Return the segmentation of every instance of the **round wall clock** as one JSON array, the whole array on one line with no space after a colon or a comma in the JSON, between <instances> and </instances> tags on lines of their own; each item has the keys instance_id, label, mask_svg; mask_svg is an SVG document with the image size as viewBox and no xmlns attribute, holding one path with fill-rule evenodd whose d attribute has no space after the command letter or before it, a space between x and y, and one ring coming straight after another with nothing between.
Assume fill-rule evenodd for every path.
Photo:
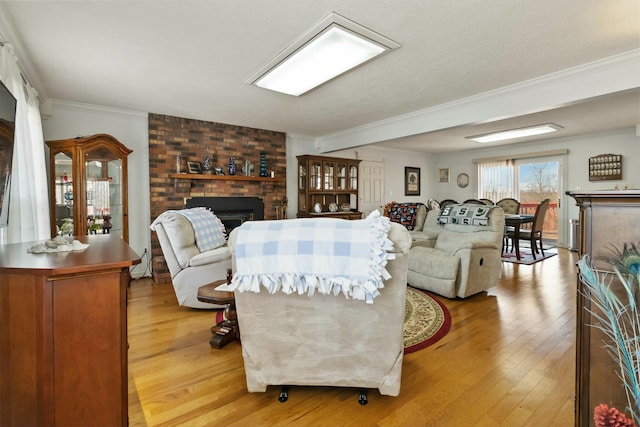
<instances>
[{"instance_id":1,"label":"round wall clock","mask_svg":"<svg viewBox=\"0 0 640 427\"><path fill-rule=\"evenodd\" d=\"M468 186L469 182L469 175L465 173L462 173L457 176L457 184L460 188L464 188Z\"/></svg>"}]
</instances>

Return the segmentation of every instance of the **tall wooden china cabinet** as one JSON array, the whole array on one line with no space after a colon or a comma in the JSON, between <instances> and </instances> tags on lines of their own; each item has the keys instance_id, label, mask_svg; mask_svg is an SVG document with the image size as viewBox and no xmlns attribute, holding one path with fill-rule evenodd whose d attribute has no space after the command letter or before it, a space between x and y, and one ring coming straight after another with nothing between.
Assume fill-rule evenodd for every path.
<instances>
[{"instance_id":1,"label":"tall wooden china cabinet","mask_svg":"<svg viewBox=\"0 0 640 427\"><path fill-rule=\"evenodd\" d=\"M297 156L298 162L298 210L297 217L301 218L308 217L327 217L349 219L361 219L362 215L358 208L358 171L360 160L309 155Z\"/></svg>"},{"instance_id":2,"label":"tall wooden china cabinet","mask_svg":"<svg viewBox=\"0 0 640 427\"><path fill-rule=\"evenodd\" d=\"M579 255L590 255L595 268L601 272L611 283L612 290L617 294L622 294L622 285L608 264L600 258L611 255L611 245L621 248L624 243L638 243L640 239L640 190L603 190L590 192L572 191L565 193L575 199L580 209L579 221L580 225L580 236ZM594 426L593 411L597 405L605 403L624 412L627 404L623 386L617 374L618 365L604 348L603 340L607 339L602 332L591 326L595 322L594 317L589 310L595 309L584 295L584 285L578 279L577 308L576 356L576 427Z\"/></svg>"},{"instance_id":3,"label":"tall wooden china cabinet","mask_svg":"<svg viewBox=\"0 0 640 427\"><path fill-rule=\"evenodd\" d=\"M82 235L93 234L118 234L128 243L127 158L132 151L111 135L97 134L84 137L46 142L50 150L50 174L51 232L54 237L60 230L64 234Z\"/></svg>"}]
</instances>

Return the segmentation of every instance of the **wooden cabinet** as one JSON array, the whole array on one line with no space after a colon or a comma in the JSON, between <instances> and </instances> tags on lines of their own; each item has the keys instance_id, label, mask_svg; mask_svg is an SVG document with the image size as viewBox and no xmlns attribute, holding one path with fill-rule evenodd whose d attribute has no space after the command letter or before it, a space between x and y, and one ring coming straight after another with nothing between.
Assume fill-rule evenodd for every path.
<instances>
[{"instance_id":1,"label":"wooden cabinet","mask_svg":"<svg viewBox=\"0 0 640 427\"><path fill-rule=\"evenodd\" d=\"M140 262L140 258L120 237L113 235L76 237L91 246L81 252L30 254L26 250L38 242L0 245L0 379L0 425L12 426L127 425L128 403L127 362L127 320L126 307L129 266Z\"/></svg>"},{"instance_id":2,"label":"wooden cabinet","mask_svg":"<svg viewBox=\"0 0 640 427\"><path fill-rule=\"evenodd\" d=\"M91 136L45 142L50 150L50 195L52 236L57 235L58 229L62 229L64 234L79 235L115 233L128 242L128 189L127 158L131 151L111 135L97 134Z\"/></svg>"},{"instance_id":3,"label":"wooden cabinet","mask_svg":"<svg viewBox=\"0 0 640 427\"><path fill-rule=\"evenodd\" d=\"M620 248L624 243L639 243L640 236L640 190L616 190L587 192L571 191L565 193L574 198L580 208L580 236L579 255L589 254L595 267L612 280L612 291L622 293L620 281L611 272L610 265L598 258L604 255L610 255L610 248L612 244ZM604 334L590 326L595 321L589 311L591 307L589 299L583 297L583 284L578 279L577 308L576 358L576 427L594 426L593 415L594 408L601 403L605 403L624 412L627 402L622 384L617 374L618 365L603 347Z\"/></svg>"},{"instance_id":4,"label":"wooden cabinet","mask_svg":"<svg viewBox=\"0 0 640 427\"><path fill-rule=\"evenodd\" d=\"M309 155L297 156L298 162L298 217L329 217L351 219L360 219L362 215L358 208L358 173L360 160ZM315 211L317 205L320 212Z\"/></svg>"}]
</instances>

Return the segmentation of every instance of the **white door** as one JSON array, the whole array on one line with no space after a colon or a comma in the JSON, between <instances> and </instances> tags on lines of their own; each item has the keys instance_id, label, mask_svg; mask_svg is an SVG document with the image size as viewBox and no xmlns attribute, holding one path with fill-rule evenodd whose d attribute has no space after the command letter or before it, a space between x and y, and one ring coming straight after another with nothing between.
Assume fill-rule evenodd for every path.
<instances>
[{"instance_id":1,"label":"white door","mask_svg":"<svg viewBox=\"0 0 640 427\"><path fill-rule=\"evenodd\" d=\"M384 184L384 162L378 161L370 161L364 160L360 163L359 174L359 209L363 214L364 218L372 211L383 206Z\"/></svg>"}]
</instances>

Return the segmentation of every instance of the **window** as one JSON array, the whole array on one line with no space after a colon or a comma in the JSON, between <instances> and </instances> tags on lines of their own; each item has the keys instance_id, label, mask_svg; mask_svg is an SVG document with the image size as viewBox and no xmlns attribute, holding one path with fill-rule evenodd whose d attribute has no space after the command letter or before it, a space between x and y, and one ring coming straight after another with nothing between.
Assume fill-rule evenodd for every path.
<instances>
[{"instance_id":1,"label":"window","mask_svg":"<svg viewBox=\"0 0 640 427\"><path fill-rule=\"evenodd\" d=\"M501 160L497 161L478 163L478 192L479 198L484 198L489 199L495 202L504 198L518 198L515 183L515 166L513 160Z\"/></svg>"}]
</instances>

